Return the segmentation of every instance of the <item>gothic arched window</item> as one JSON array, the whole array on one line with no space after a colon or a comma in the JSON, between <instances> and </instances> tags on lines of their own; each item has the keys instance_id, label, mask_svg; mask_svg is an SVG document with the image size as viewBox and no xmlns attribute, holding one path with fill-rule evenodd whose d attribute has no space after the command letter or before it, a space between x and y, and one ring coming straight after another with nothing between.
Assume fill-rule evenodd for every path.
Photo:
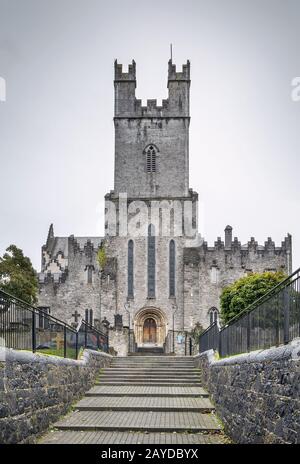
<instances>
[{"instance_id":1,"label":"gothic arched window","mask_svg":"<svg viewBox=\"0 0 300 464\"><path fill-rule=\"evenodd\" d=\"M146 169L148 173L152 173L156 172L156 158L157 150L154 145L149 145L146 149L145 151L146 155Z\"/></svg>"},{"instance_id":2,"label":"gothic arched window","mask_svg":"<svg viewBox=\"0 0 300 464\"><path fill-rule=\"evenodd\" d=\"M175 244L174 240L171 240L169 244L169 293L170 297L175 297Z\"/></svg>"},{"instance_id":3,"label":"gothic arched window","mask_svg":"<svg viewBox=\"0 0 300 464\"><path fill-rule=\"evenodd\" d=\"M211 325L216 322L218 321L219 313L218 309L216 307L212 307L212 309L211 307L209 311L210 325Z\"/></svg>"},{"instance_id":4,"label":"gothic arched window","mask_svg":"<svg viewBox=\"0 0 300 464\"><path fill-rule=\"evenodd\" d=\"M92 284L93 282L93 278L94 266L92 265L87 265L85 269L87 272L87 282L88 284Z\"/></svg>"},{"instance_id":5,"label":"gothic arched window","mask_svg":"<svg viewBox=\"0 0 300 464\"><path fill-rule=\"evenodd\" d=\"M134 261L133 263L134 257L134 245L133 240L129 240L128 245L128 297L133 297L134 295L134 289L133 291L134 285Z\"/></svg>"},{"instance_id":6,"label":"gothic arched window","mask_svg":"<svg viewBox=\"0 0 300 464\"><path fill-rule=\"evenodd\" d=\"M151 223L148 228L148 297L150 298L154 298L155 296L155 266L156 262L155 257L155 229L154 227Z\"/></svg>"}]
</instances>

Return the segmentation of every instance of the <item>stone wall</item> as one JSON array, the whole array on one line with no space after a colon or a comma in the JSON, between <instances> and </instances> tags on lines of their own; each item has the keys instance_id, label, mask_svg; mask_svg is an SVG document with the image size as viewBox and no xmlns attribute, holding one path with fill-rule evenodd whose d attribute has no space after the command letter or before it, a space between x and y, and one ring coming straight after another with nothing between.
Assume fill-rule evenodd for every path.
<instances>
[{"instance_id":1,"label":"stone wall","mask_svg":"<svg viewBox=\"0 0 300 464\"><path fill-rule=\"evenodd\" d=\"M72 404L82 396L93 384L100 369L109 364L112 358L109 354L89 350L85 350L81 360L74 360L0 348L0 443L26 443L35 442L38 435L45 430L62 415L66 413Z\"/></svg>"},{"instance_id":2,"label":"stone wall","mask_svg":"<svg viewBox=\"0 0 300 464\"><path fill-rule=\"evenodd\" d=\"M195 357L196 365L201 368L201 375L203 384L210 394L218 415L224 424L226 433L232 438L235 443L300 443L300 341L299 339L286 346L236 356L221 360L216 360L212 349Z\"/></svg>"},{"instance_id":3,"label":"stone wall","mask_svg":"<svg viewBox=\"0 0 300 464\"><path fill-rule=\"evenodd\" d=\"M183 254L184 296L184 328L189 330L191 320L193 325L198 321L205 329L210 323L209 311L213 306L220 310L220 296L223 288L252 272L276 271L281 270L288 275L292 273L292 239L290 233L283 240L280 247L275 247L275 243L269 238L263 245L259 245L253 237L247 244L242 245L235 236L232 241L232 228L228 225L225 230L225 241L218 238L213 247L208 246L207 242L203 242L201 246L192 248L185 248ZM228 229L230 229L230 237L228 237ZM224 245L227 240L227 246Z\"/></svg>"}]
</instances>

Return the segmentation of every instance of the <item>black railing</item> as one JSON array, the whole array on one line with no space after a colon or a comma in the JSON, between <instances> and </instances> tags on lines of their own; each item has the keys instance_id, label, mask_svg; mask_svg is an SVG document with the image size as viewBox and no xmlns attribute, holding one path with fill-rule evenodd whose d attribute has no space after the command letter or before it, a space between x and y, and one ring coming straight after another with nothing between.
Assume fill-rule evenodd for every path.
<instances>
[{"instance_id":1,"label":"black railing","mask_svg":"<svg viewBox=\"0 0 300 464\"><path fill-rule=\"evenodd\" d=\"M108 336L107 331L108 333L107 327L100 330L89 324L85 320L81 320L77 328L78 334L78 343L79 351L81 348L85 348L107 352L109 348L108 343Z\"/></svg>"},{"instance_id":2,"label":"black railing","mask_svg":"<svg viewBox=\"0 0 300 464\"><path fill-rule=\"evenodd\" d=\"M202 333L199 338L199 351L202 352L209 350L209 349L218 350L219 346L219 328L217 322L215 322L210 326L203 332Z\"/></svg>"},{"instance_id":3,"label":"black railing","mask_svg":"<svg viewBox=\"0 0 300 464\"><path fill-rule=\"evenodd\" d=\"M217 350L222 358L223 357L260 349L264 349L289 343L292 340L300 336L300 268L291 275L260 298L232 319L223 327L219 330L218 325L214 323L202 333L199 339L199 351L202 352L211 349Z\"/></svg>"},{"instance_id":4,"label":"black railing","mask_svg":"<svg viewBox=\"0 0 300 464\"><path fill-rule=\"evenodd\" d=\"M45 308L38 308L8 294L0 289L0 331L1 345L18 350L29 350L29 351L77 359L81 348L90 348L108 352L108 334L104 331L100 331L83 321L77 329L47 313ZM81 334L84 329L84 336Z\"/></svg>"}]
</instances>

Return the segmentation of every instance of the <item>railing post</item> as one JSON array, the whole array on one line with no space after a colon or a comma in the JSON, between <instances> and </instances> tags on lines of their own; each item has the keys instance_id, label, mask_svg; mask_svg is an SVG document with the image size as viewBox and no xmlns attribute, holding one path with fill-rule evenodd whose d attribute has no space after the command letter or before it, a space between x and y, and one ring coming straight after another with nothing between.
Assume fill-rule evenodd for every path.
<instances>
[{"instance_id":1,"label":"railing post","mask_svg":"<svg viewBox=\"0 0 300 464\"><path fill-rule=\"evenodd\" d=\"M289 341L289 336L290 316L290 302L289 291L289 287L284 288L284 319L283 323L284 325L283 330L283 334L284 344L288 344L290 340Z\"/></svg>"},{"instance_id":2,"label":"railing post","mask_svg":"<svg viewBox=\"0 0 300 464\"><path fill-rule=\"evenodd\" d=\"M76 355L76 359L78 359L78 333L76 330L75 341L75 345Z\"/></svg>"},{"instance_id":3,"label":"railing post","mask_svg":"<svg viewBox=\"0 0 300 464\"><path fill-rule=\"evenodd\" d=\"M34 354L36 351L36 314L34 310L32 312L32 350Z\"/></svg>"},{"instance_id":4,"label":"railing post","mask_svg":"<svg viewBox=\"0 0 300 464\"><path fill-rule=\"evenodd\" d=\"M221 330L219 330L218 341L218 351L220 358L222 355L222 341Z\"/></svg>"},{"instance_id":5,"label":"railing post","mask_svg":"<svg viewBox=\"0 0 300 464\"><path fill-rule=\"evenodd\" d=\"M87 325L85 322L85 343L84 344L86 349L87 347Z\"/></svg>"},{"instance_id":6,"label":"railing post","mask_svg":"<svg viewBox=\"0 0 300 464\"><path fill-rule=\"evenodd\" d=\"M249 311L246 318L246 322L247 326L246 328L247 338L246 340L247 344L247 352L250 352L251 344L251 335L250 318L250 313Z\"/></svg>"},{"instance_id":7,"label":"railing post","mask_svg":"<svg viewBox=\"0 0 300 464\"><path fill-rule=\"evenodd\" d=\"M65 324L64 326L64 358L66 358L67 352L67 330Z\"/></svg>"}]
</instances>

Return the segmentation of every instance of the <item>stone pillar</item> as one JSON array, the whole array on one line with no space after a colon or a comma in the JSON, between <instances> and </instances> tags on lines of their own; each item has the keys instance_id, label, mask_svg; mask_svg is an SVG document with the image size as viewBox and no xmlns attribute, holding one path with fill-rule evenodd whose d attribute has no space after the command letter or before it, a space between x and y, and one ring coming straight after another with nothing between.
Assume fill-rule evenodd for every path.
<instances>
[{"instance_id":1,"label":"stone pillar","mask_svg":"<svg viewBox=\"0 0 300 464\"><path fill-rule=\"evenodd\" d=\"M231 249L232 241L232 227L229 225L227 225L225 229L225 249Z\"/></svg>"}]
</instances>

